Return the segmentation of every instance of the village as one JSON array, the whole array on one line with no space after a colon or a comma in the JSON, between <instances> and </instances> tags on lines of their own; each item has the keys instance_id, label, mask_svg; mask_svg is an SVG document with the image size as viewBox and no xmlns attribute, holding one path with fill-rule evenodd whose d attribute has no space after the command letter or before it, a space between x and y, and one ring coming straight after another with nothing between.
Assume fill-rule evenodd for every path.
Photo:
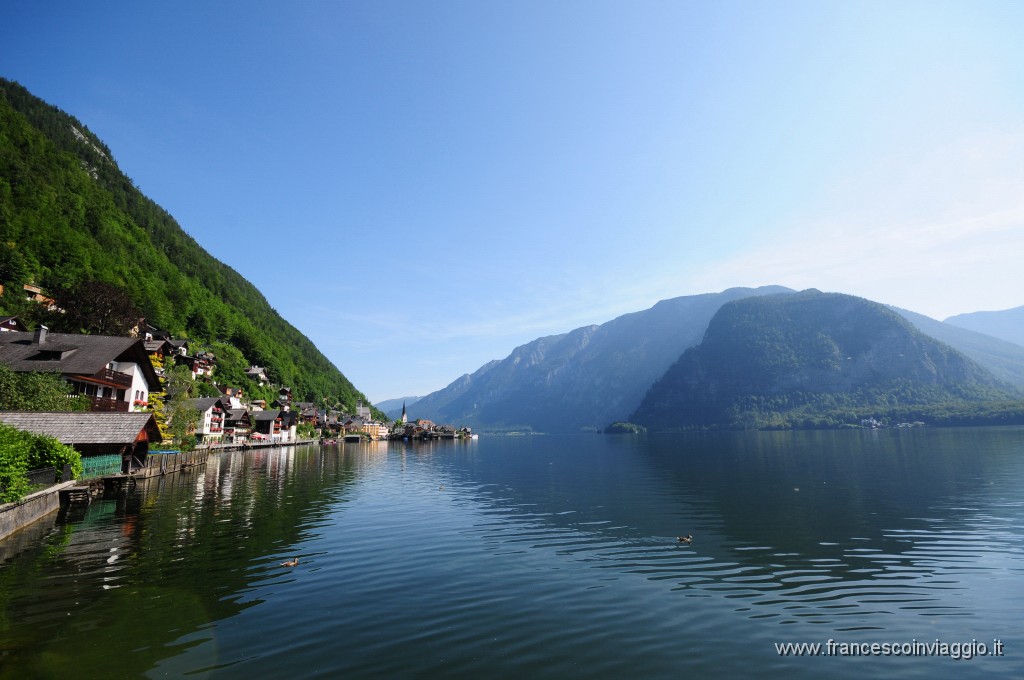
<instances>
[{"instance_id":1,"label":"village","mask_svg":"<svg viewBox=\"0 0 1024 680\"><path fill-rule=\"evenodd\" d=\"M475 437L470 430L423 420L410 421L403 406L402 417L390 423L375 418L371 406L358 402L354 414L327 403L294 400L291 387L272 384L266 368L250 364L244 374L264 395L269 391L276 395L272 401L247 395L243 386L217 383L217 359L211 351L195 348L189 340L172 338L171 334L141 321L129 337L52 333L43 324L31 331L15 317L0 317L0 365L15 372L60 374L70 395L86 400L89 411L62 412L0 411L0 422L18 429L53 437L81 453L86 477L114 473L130 475L153 466L147 458L151 452L208 451L313 443L332 444L387 440L416 441ZM193 396L183 401L190 417L184 436L169 437L160 402L168 372L183 366L200 392L215 396ZM37 287L25 286L25 293L42 304L53 304Z\"/></svg>"}]
</instances>

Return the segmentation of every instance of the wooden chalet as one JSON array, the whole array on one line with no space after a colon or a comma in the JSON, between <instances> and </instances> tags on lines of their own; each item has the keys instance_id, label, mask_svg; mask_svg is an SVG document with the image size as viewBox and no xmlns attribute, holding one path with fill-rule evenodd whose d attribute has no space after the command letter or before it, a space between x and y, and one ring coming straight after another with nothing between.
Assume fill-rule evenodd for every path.
<instances>
[{"instance_id":1,"label":"wooden chalet","mask_svg":"<svg viewBox=\"0 0 1024 680\"><path fill-rule=\"evenodd\" d=\"M253 423L247 410L243 408L231 408L226 411L224 425L224 436L226 440L232 443L238 443L245 442L252 431Z\"/></svg>"},{"instance_id":2,"label":"wooden chalet","mask_svg":"<svg viewBox=\"0 0 1024 680\"><path fill-rule=\"evenodd\" d=\"M212 375L214 363L213 355L206 356L204 352L202 355L191 356L179 354L175 356L175 364L187 366L195 378Z\"/></svg>"},{"instance_id":3,"label":"wooden chalet","mask_svg":"<svg viewBox=\"0 0 1024 680\"><path fill-rule=\"evenodd\" d=\"M144 466L150 442L159 442L163 440L152 413L86 412L0 412L0 422L20 430L53 437L62 443L71 446L84 457L117 454L123 457L122 473Z\"/></svg>"},{"instance_id":4,"label":"wooden chalet","mask_svg":"<svg viewBox=\"0 0 1024 680\"><path fill-rule=\"evenodd\" d=\"M18 372L58 372L70 385L70 393L88 396L93 411L129 412L145 408L150 393L160 390L160 382L141 339L124 337L49 333L44 325L33 332L0 332L0 362Z\"/></svg>"},{"instance_id":5,"label":"wooden chalet","mask_svg":"<svg viewBox=\"0 0 1024 680\"><path fill-rule=\"evenodd\" d=\"M27 299L35 302L43 306L48 310L56 310L56 301L43 292L41 287L31 284L24 284L23 289Z\"/></svg>"},{"instance_id":6,"label":"wooden chalet","mask_svg":"<svg viewBox=\"0 0 1024 680\"><path fill-rule=\"evenodd\" d=\"M255 435L264 435L267 441L280 441L282 438L282 419L278 410L264 410L252 412L251 416L253 424L253 438L264 439Z\"/></svg>"}]
</instances>

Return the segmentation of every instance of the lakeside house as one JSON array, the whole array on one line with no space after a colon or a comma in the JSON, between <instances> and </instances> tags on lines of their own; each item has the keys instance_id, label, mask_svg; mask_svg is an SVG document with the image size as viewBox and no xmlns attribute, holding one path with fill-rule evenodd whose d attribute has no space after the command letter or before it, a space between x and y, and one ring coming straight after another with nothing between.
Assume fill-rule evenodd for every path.
<instances>
[{"instance_id":1,"label":"lakeside house","mask_svg":"<svg viewBox=\"0 0 1024 680\"><path fill-rule=\"evenodd\" d=\"M285 444L295 442L297 438L297 427L298 421L295 413L273 409L269 410L256 411L251 414L252 422L252 437L256 439Z\"/></svg>"},{"instance_id":2,"label":"lakeside house","mask_svg":"<svg viewBox=\"0 0 1024 680\"><path fill-rule=\"evenodd\" d=\"M196 440L201 443L214 443L222 441L225 433L225 418L230 405L226 399L220 397L190 398L185 404L199 412L200 416L195 431Z\"/></svg>"},{"instance_id":3,"label":"lakeside house","mask_svg":"<svg viewBox=\"0 0 1024 680\"><path fill-rule=\"evenodd\" d=\"M50 333L44 325L31 332L0 332L0 362L17 372L57 372L69 383L71 393L86 396L90 402L90 410L122 412L140 411L147 407L150 393L160 391L160 381L147 352L143 340L136 338L94 335L81 335Z\"/></svg>"},{"instance_id":4,"label":"lakeside house","mask_svg":"<svg viewBox=\"0 0 1024 680\"><path fill-rule=\"evenodd\" d=\"M225 412L224 431L224 440L229 443L241 443L246 442L253 429L253 422L248 410L244 408L230 408Z\"/></svg>"},{"instance_id":5,"label":"lakeside house","mask_svg":"<svg viewBox=\"0 0 1024 680\"><path fill-rule=\"evenodd\" d=\"M122 473L144 466L150 443L162 442L162 437L152 413L92 412L10 412L0 412L0 422L20 430L53 437L79 452L84 459L106 456L122 456Z\"/></svg>"},{"instance_id":6,"label":"lakeside house","mask_svg":"<svg viewBox=\"0 0 1024 680\"><path fill-rule=\"evenodd\" d=\"M200 350L190 355L188 341L175 339L141 319L131 337L50 333L44 325L33 332L17 330L24 327L13 317L7 317L9 327L0 332L0 362L19 372L57 372L67 382L69 394L87 396L92 412L149 413L150 394L162 391L161 380L168 361L187 366L195 379L201 378L212 384L210 377L216 365L216 357L210 352ZM391 435L389 424L374 421L370 405L359 402L353 415L334 408L318 408L314 402L294 402L291 387L277 387L277 397L269 406L264 399L244 399L242 388L225 385L215 386L223 393L220 397L192 398L188 404L200 413L194 431L198 442L205 444L244 444L250 441L264 441L284 444L296 442L299 424L307 424L329 436L358 433L366 439L386 439ZM261 382L269 381L266 369L254 364L246 370L247 377Z\"/></svg>"}]
</instances>

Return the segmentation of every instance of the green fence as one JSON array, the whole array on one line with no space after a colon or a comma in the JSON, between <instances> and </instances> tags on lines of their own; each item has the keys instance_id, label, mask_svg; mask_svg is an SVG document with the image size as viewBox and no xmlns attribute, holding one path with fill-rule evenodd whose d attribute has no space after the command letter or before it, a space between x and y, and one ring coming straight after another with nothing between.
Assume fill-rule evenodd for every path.
<instances>
[{"instance_id":1,"label":"green fence","mask_svg":"<svg viewBox=\"0 0 1024 680\"><path fill-rule=\"evenodd\" d=\"M122 457L118 454L109 454L111 455L85 456L82 458L83 466L83 473L80 478L84 479L120 474L122 463Z\"/></svg>"}]
</instances>

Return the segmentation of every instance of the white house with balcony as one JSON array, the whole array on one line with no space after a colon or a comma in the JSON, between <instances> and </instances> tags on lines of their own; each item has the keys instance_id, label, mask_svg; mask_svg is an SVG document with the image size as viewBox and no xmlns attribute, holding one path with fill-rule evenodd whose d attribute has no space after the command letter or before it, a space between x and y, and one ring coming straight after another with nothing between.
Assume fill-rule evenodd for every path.
<instances>
[{"instance_id":1,"label":"white house with balcony","mask_svg":"<svg viewBox=\"0 0 1024 680\"><path fill-rule=\"evenodd\" d=\"M197 398L188 400L188 406L197 410L200 415L195 432L197 439L201 442L211 442L220 441L224 438L226 416L230 408L230 404L226 398L218 397L209 397L207 398Z\"/></svg>"},{"instance_id":2,"label":"white house with balcony","mask_svg":"<svg viewBox=\"0 0 1024 680\"><path fill-rule=\"evenodd\" d=\"M83 395L89 399L92 411L111 411L124 412L145 410L151 393L160 390L160 382L141 338L50 333L44 325L31 332L9 332L0 334L0 362L17 372L57 372L70 384L70 393Z\"/></svg>"}]
</instances>

